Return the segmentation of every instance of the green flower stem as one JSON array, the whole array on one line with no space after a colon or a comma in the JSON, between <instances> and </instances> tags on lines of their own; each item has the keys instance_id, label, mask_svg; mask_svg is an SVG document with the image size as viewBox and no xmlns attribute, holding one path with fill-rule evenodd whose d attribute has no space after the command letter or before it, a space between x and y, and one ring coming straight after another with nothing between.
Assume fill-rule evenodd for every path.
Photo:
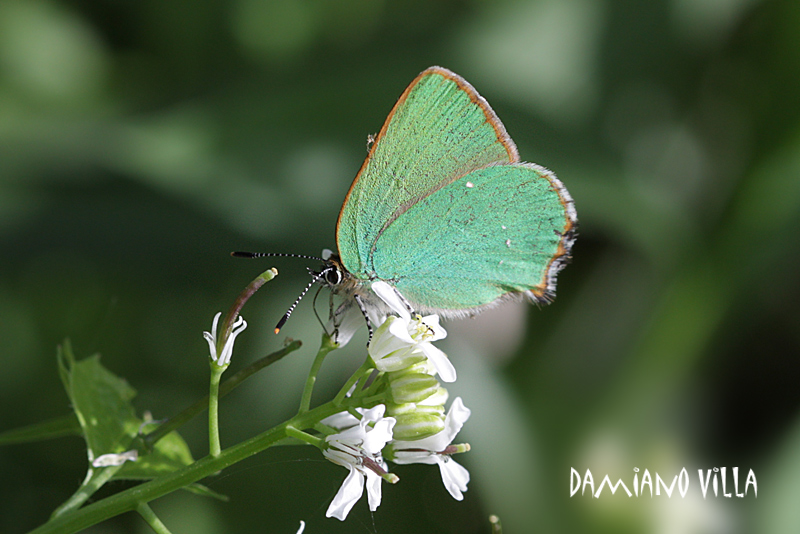
<instances>
[{"instance_id":1,"label":"green flower stem","mask_svg":"<svg viewBox=\"0 0 800 534\"><path fill-rule=\"evenodd\" d=\"M383 393L369 396L359 398L360 404L363 408L370 408L378 404L386 402L387 396Z\"/></svg>"},{"instance_id":2,"label":"green flower stem","mask_svg":"<svg viewBox=\"0 0 800 534\"><path fill-rule=\"evenodd\" d=\"M374 380L366 390L362 391L362 398L366 396L366 397L373 396L379 393L382 394L384 392L380 391L386 387L386 382L380 379L385 373L379 373Z\"/></svg>"},{"instance_id":3,"label":"green flower stem","mask_svg":"<svg viewBox=\"0 0 800 534\"><path fill-rule=\"evenodd\" d=\"M274 267L262 273L251 282L240 294L230 309L223 323L221 331L216 344L216 354L221 355L231 335L234 324L243 306L256 291L267 282L273 279L278 273ZM219 456L221 449L219 435L218 413L219 385L222 374L227 367L219 367L211 361L211 370L209 400L209 448L211 456Z\"/></svg>"},{"instance_id":4,"label":"green flower stem","mask_svg":"<svg viewBox=\"0 0 800 534\"><path fill-rule=\"evenodd\" d=\"M287 425L286 430L287 435L315 446L321 450L324 446L324 440L311 435L296 428L290 425Z\"/></svg>"},{"instance_id":5,"label":"green flower stem","mask_svg":"<svg viewBox=\"0 0 800 534\"><path fill-rule=\"evenodd\" d=\"M117 466L110 466L96 469L90 466L86 479L76 492L66 501L54 510L50 517L52 519L79 508L97 491L117 473L121 469L122 465Z\"/></svg>"},{"instance_id":6,"label":"green flower stem","mask_svg":"<svg viewBox=\"0 0 800 534\"><path fill-rule=\"evenodd\" d=\"M347 381L334 398L333 402L338 404L342 402L350 389L363 377L372 372L374 365L371 358L368 357L365 361Z\"/></svg>"},{"instance_id":7,"label":"green flower stem","mask_svg":"<svg viewBox=\"0 0 800 534\"><path fill-rule=\"evenodd\" d=\"M299 407L298 415L305 413L309 410L313 389L317 375L327 354L338 347L338 346L327 333L323 333L322 339L320 347L308 375L301 399L300 409Z\"/></svg>"},{"instance_id":8,"label":"green flower stem","mask_svg":"<svg viewBox=\"0 0 800 534\"><path fill-rule=\"evenodd\" d=\"M218 407L219 401L219 385L221 377L227 367L220 367L211 361L211 369L208 410L209 428L209 454L214 457L220 456L221 448L219 434Z\"/></svg>"},{"instance_id":9,"label":"green flower stem","mask_svg":"<svg viewBox=\"0 0 800 534\"><path fill-rule=\"evenodd\" d=\"M136 510L157 534L171 534L169 530L159 519L147 503L140 503Z\"/></svg>"},{"instance_id":10,"label":"green flower stem","mask_svg":"<svg viewBox=\"0 0 800 534\"><path fill-rule=\"evenodd\" d=\"M283 348L260 359L236 373L221 384L219 390L220 399L225 396L258 371L281 359L285 356L299 349L303 344L299 341L292 341ZM151 451L155 443L166 435L182 426L207 408L209 401L209 397L205 396L175 416L158 426L156 430L142 437L145 447Z\"/></svg>"},{"instance_id":11,"label":"green flower stem","mask_svg":"<svg viewBox=\"0 0 800 534\"><path fill-rule=\"evenodd\" d=\"M286 427L291 426L297 429L311 428L320 420L341 411L342 407L329 402L297 416L288 421L252 438L224 450L217 457L209 456L201 459L189 466L146 482L107 498L95 502L75 511L64 514L33 530L29 534L65 534L74 533L125 512L137 510L141 503L146 503L200 480L270 447L287 436Z\"/></svg>"}]
</instances>

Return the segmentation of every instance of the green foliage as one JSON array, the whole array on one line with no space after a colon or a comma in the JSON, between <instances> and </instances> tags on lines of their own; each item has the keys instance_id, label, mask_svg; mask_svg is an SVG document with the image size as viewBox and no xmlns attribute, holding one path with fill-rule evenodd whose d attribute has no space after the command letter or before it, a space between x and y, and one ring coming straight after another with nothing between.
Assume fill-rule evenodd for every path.
<instances>
[{"instance_id":1,"label":"green foliage","mask_svg":"<svg viewBox=\"0 0 800 534\"><path fill-rule=\"evenodd\" d=\"M90 462L104 454L122 453L132 448L141 431L146 431L147 423L136 416L132 401L137 392L124 380L118 377L101 365L99 354L76 361L68 341L59 347L58 359L61 378L82 429ZM194 461L187 445L176 431L158 441L152 451L143 455L134 462L125 462L114 475L114 479L150 479L190 464Z\"/></svg>"},{"instance_id":2,"label":"green foliage","mask_svg":"<svg viewBox=\"0 0 800 534\"><path fill-rule=\"evenodd\" d=\"M103 454L118 453L127 451L137 434L141 421L137 419L131 402L136 395L136 391L124 380L114 375L100 364L100 355L95 355L76 362L69 343L59 347L58 359L60 375L71 404L80 423L87 446L90 461Z\"/></svg>"}]
</instances>

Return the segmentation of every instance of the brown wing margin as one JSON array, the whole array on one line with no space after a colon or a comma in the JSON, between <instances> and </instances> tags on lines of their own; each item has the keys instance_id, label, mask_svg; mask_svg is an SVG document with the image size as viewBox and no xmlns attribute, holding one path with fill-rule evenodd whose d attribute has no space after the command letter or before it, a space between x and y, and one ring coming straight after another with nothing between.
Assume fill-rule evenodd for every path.
<instances>
[{"instance_id":1,"label":"brown wing margin","mask_svg":"<svg viewBox=\"0 0 800 534\"><path fill-rule=\"evenodd\" d=\"M535 164L522 164L535 167L539 173L548 179L551 187L558 195L565 212L566 217L564 229L560 234L559 245L555 254L550 260L547 266L542 280L538 286L524 293L537 304L549 304L555 299L557 275L571 260L571 251L577 237L578 221L573 199L563 184L552 171Z\"/></svg>"}]
</instances>

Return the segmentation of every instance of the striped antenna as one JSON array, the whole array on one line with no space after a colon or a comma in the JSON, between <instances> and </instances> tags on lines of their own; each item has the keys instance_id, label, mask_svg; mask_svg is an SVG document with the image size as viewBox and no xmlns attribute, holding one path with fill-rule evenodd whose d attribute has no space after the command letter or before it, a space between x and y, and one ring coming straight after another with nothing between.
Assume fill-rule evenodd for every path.
<instances>
[{"instance_id":1,"label":"striped antenna","mask_svg":"<svg viewBox=\"0 0 800 534\"><path fill-rule=\"evenodd\" d=\"M320 261L326 261L322 258L313 256L296 254L282 253L270 253L250 252L234 251L236 252L231 252L231 256L241 258L246 258L277 257L289 257L305 259L310 259Z\"/></svg>"},{"instance_id":2,"label":"striped antenna","mask_svg":"<svg viewBox=\"0 0 800 534\"><path fill-rule=\"evenodd\" d=\"M306 255L282 253L270 253L248 252L235 251L231 252L231 256L242 258L280 257L290 257L295 258L316 260L322 262L327 261L322 258ZM301 293L276 325L274 332L278 334L289 318L298 304L313 285L322 277L317 273L309 269L309 271L312 276L312 280Z\"/></svg>"},{"instance_id":3,"label":"striped antenna","mask_svg":"<svg viewBox=\"0 0 800 534\"><path fill-rule=\"evenodd\" d=\"M305 295L314 284L319 280L319 276L312 272L313 276L312 280L305 288L297 298L277 324L274 331L276 335L278 334L289 318L298 304Z\"/></svg>"}]
</instances>

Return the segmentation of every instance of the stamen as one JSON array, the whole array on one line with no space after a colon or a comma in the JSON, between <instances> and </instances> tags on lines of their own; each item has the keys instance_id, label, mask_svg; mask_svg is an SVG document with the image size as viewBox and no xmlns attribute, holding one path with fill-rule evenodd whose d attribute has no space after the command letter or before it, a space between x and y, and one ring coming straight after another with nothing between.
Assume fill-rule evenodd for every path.
<instances>
[{"instance_id":1,"label":"stamen","mask_svg":"<svg viewBox=\"0 0 800 534\"><path fill-rule=\"evenodd\" d=\"M442 451L437 454L443 455L447 455L448 456L454 454L467 452L471 450L471 446L467 443L463 444L452 444L448 446Z\"/></svg>"},{"instance_id":2,"label":"stamen","mask_svg":"<svg viewBox=\"0 0 800 534\"><path fill-rule=\"evenodd\" d=\"M385 481L393 484L399 481L399 477L397 475L388 472L372 458L366 456L362 456L361 458L363 466L369 469L379 475Z\"/></svg>"}]
</instances>

